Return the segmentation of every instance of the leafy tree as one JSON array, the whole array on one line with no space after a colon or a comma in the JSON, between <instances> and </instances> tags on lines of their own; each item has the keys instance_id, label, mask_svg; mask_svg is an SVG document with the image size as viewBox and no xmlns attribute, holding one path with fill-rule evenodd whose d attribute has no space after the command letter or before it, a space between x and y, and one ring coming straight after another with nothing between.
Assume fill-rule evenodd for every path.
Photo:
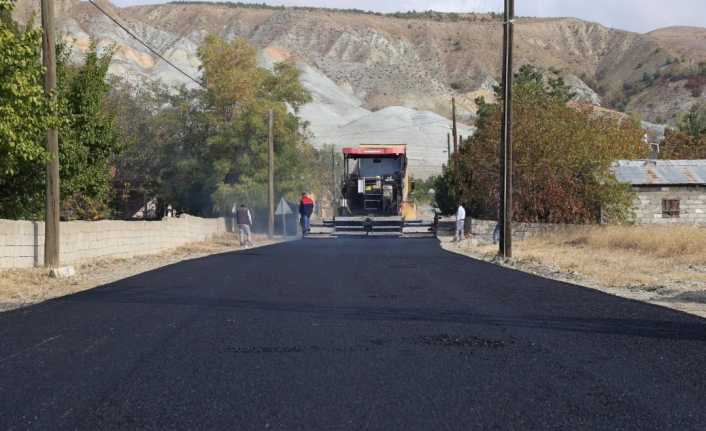
<instances>
[{"instance_id":1,"label":"leafy tree","mask_svg":"<svg viewBox=\"0 0 706 431\"><path fill-rule=\"evenodd\" d=\"M698 105L700 104L694 104L687 113L681 115L678 119L677 126L680 131L689 135L695 138L698 138L706 134L706 104Z\"/></svg>"},{"instance_id":2,"label":"leafy tree","mask_svg":"<svg viewBox=\"0 0 706 431\"><path fill-rule=\"evenodd\" d=\"M706 135L699 137L695 137L681 131L676 131L667 129L664 140L660 148L660 158L668 160L678 160L701 159L706 159Z\"/></svg>"},{"instance_id":3,"label":"leafy tree","mask_svg":"<svg viewBox=\"0 0 706 431\"><path fill-rule=\"evenodd\" d=\"M435 191L435 202L437 207L443 215L448 215L452 214L456 211L458 202L456 195L456 191L457 187L455 183L455 178L452 172L448 169L441 175L433 178L433 187Z\"/></svg>"},{"instance_id":4,"label":"leafy tree","mask_svg":"<svg viewBox=\"0 0 706 431\"><path fill-rule=\"evenodd\" d=\"M629 188L616 182L610 171L612 162L617 159L629 159L644 156L647 150L641 140L643 133L638 124L628 119L598 115L589 108L575 109L567 106L567 93L556 89L563 87L559 81L554 85L545 85L542 76L532 68L523 68L518 75L514 88L513 110L514 162L513 168L514 182L513 208L516 220L530 222L575 223L598 221L602 209L609 212L608 216L627 218L631 200ZM471 214L477 217L493 218L497 216L499 197L499 170L498 149L501 127L501 104L482 105L476 136L455 157L451 172L454 191L466 204Z\"/></svg>"},{"instance_id":5,"label":"leafy tree","mask_svg":"<svg viewBox=\"0 0 706 431\"><path fill-rule=\"evenodd\" d=\"M60 103L59 114L62 119L59 137L62 205L64 214L72 218L89 219L103 218L109 215L112 170L111 162L115 154L120 151L112 115L105 111L104 104L110 88L106 81L108 69L112 58L112 51L100 55L93 44L85 55L83 66L69 66L64 55L58 66L59 85L58 89Z\"/></svg>"},{"instance_id":6,"label":"leafy tree","mask_svg":"<svg viewBox=\"0 0 706 431\"><path fill-rule=\"evenodd\" d=\"M52 117L43 89L43 69L41 63L41 32L29 26L27 30L20 29L12 20L10 14L15 2L1 1L0 6L0 217L13 218L30 217L42 209L43 181L41 176L32 178L22 174L36 165L41 165L47 160L43 137Z\"/></svg>"},{"instance_id":7,"label":"leafy tree","mask_svg":"<svg viewBox=\"0 0 706 431\"><path fill-rule=\"evenodd\" d=\"M292 63L277 63L272 71L257 67L256 51L240 38L228 43L217 36L209 36L199 50L203 63L203 78L207 89L191 90L184 88L169 91L155 84L148 89L139 90L125 83L116 83L111 96L110 109L118 115L118 128L126 135L127 149L115 160L116 174L114 183L117 190L115 204L126 214L129 200L137 198L144 201L157 195L161 203L192 214L206 216L226 213L234 202L246 202L255 209L266 208L268 155L267 143L269 110L274 111L275 194L293 199L303 190L318 192L330 187L330 174L321 175L322 168L330 171L330 155L315 150L306 140L305 126L294 113L302 105L312 99L299 82L299 70Z\"/></svg>"},{"instance_id":8,"label":"leafy tree","mask_svg":"<svg viewBox=\"0 0 706 431\"><path fill-rule=\"evenodd\" d=\"M41 32L37 30L21 30L11 19L8 13L12 3L3 2L0 7L3 12L0 16L0 156L0 217L17 218L40 218L44 210L46 152L44 148L45 132L50 125L59 129L59 148L62 206L64 217L93 219L107 215L110 190L110 160L118 148L112 118L104 113L103 104L108 88L105 79L111 56L110 52L99 55L94 45L86 54L84 64L77 66L68 65L65 46L59 45L57 59L57 86L55 102L50 104L43 92L43 68L41 64Z\"/></svg>"},{"instance_id":9,"label":"leafy tree","mask_svg":"<svg viewBox=\"0 0 706 431\"><path fill-rule=\"evenodd\" d=\"M661 146L661 152L660 156L665 159L706 159L706 106L702 105L694 105L689 111L678 118L678 130L667 130L664 141Z\"/></svg>"}]
</instances>

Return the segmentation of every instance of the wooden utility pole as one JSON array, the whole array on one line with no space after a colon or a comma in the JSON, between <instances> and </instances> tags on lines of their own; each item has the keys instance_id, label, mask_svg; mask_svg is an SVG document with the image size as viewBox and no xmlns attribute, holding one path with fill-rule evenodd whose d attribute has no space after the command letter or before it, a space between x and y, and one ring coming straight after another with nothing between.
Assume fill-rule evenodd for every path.
<instances>
[{"instance_id":1,"label":"wooden utility pole","mask_svg":"<svg viewBox=\"0 0 706 431\"><path fill-rule=\"evenodd\" d=\"M454 152L455 154L458 150L458 133L457 129L456 110L455 98L452 97L452 111L453 129L452 127L453 141Z\"/></svg>"},{"instance_id":2,"label":"wooden utility pole","mask_svg":"<svg viewBox=\"0 0 706 431\"><path fill-rule=\"evenodd\" d=\"M274 238L274 220L275 222L274 214L275 210L274 197L274 154L273 131L273 110L270 108L268 118L268 196L268 203L269 207L268 220L268 234L269 238Z\"/></svg>"},{"instance_id":3,"label":"wooden utility pole","mask_svg":"<svg viewBox=\"0 0 706 431\"><path fill-rule=\"evenodd\" d=\"M447 134L447 144L448 162L448 166L446 167L450 168L452 152L451 154L451 134Z\"/></svg>"},{"instance_id":4,"label":"wooden utility pole","mask_svg":"<svg viewBox=\"0 0 706 431\"><path fill-rule=\"evenodd\" d=\"M47 164L46 175L45 235L44 252L44 263L45 267L55 268L60 266L60 214L59 165L58 132L56 128L50 128L47 132L46 148L50 158ZM46 70L45 75L45 93L50 100L55 100L56 80L56 62L54 16L54 0L41 0L43 35L43 62Z\"/></svg>"},{"instance_id":5,"label":"wooden utility pole","mask_svg":"<svg viewBox=\"0 0 706 431\"><path fill-rule=\"evenodd\" d=\"M512 153L512 83L513 73L512 60L513 42L514 0L505 0L503 43L503 74L502 78L503 100L503 110L500 152L501 169L500 176L500 221L501 225L500 236L500 255L505 258L512 258L512 219L513 215L512 202L512 170L513 166Z\"/></svg>"}]
</instances>

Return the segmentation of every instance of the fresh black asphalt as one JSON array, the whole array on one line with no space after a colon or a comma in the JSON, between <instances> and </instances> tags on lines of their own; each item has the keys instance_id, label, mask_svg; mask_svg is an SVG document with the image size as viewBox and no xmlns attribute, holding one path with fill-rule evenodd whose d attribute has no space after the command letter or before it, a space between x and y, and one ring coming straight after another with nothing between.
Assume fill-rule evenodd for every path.
<instances>
[{"instance_id":1,"label":"fresh black asphalt","mask_svg":"<svg viewBox=\"0 0 706 431\"><path fill-rule=\"evenodd\" d=\"M706 430L706 321L696 317L497 267L443 251L435 240L350 240L305 240L183 262L87 292L0 314L0 429L161 430L490 430Z\"/></svg>"}]
</instances>

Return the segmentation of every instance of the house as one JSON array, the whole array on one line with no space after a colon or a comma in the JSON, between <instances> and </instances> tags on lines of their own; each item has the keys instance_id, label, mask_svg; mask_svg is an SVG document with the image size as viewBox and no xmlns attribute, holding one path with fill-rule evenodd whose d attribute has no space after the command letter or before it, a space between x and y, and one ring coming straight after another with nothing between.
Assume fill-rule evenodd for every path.
<instances>
[{"instance_id":1,"label":"house","mask_svg":"<svg viewBox=\"0 0 706 431\"><path fill-rule=\"evenodd\" d=\"M623 160L615 162L613 169L614 174L618 181L631 185L636 195L634 206L635 222L641 224L706 224L706 160Z\"/></svg>"}]
</instances>

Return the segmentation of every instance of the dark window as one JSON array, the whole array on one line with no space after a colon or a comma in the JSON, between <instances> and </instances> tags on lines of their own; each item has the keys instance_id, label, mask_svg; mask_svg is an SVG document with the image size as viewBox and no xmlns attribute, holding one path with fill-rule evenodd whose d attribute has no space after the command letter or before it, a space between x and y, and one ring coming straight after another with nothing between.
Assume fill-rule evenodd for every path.
<instances>
[{"instance_id":1,"label":"dark window","mask_svg":"<svg viewBox=\"0 0 706 431\"><path fill-rule=\"evenodd\" d=\"M663 218L680 218L680 200L676 199L663 199L662 204L662 210Z\"/></svg>"}]
</instances>

